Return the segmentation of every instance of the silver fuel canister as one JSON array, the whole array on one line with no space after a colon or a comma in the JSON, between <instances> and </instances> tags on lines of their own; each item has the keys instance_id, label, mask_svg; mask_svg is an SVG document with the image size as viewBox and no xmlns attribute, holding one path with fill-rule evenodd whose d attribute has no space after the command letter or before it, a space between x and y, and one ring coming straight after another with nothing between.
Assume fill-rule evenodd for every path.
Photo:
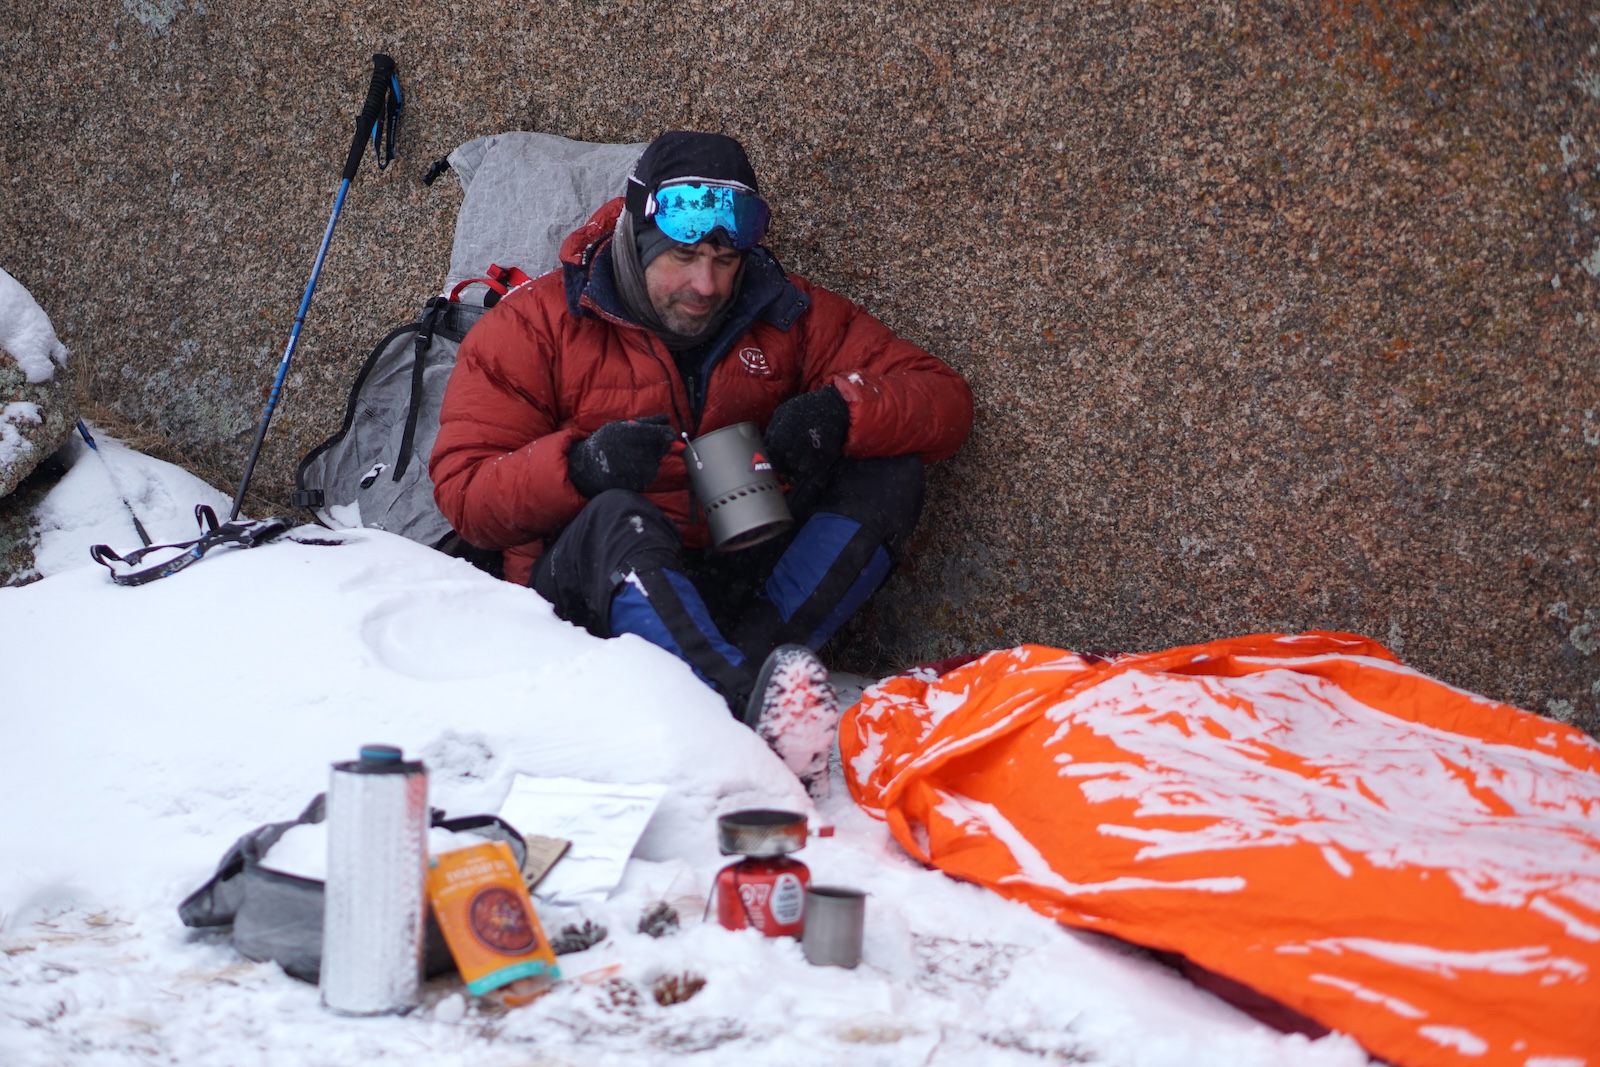
<instances>
[{"instance_id":1,"label":"silver fuel canister","mask_svg":"<svg viewBox=\"0 0 1600 1067\"><path fill-rule=\"evenodd\" d=\"M328 853L321 966L319 984L324 1005L335 1012L354 1015L373 1015L405 1011L418 1003L425 910L424 885L427 857L427 777L423 763L403 761L401 750L389 745L365 745L358 760L333 764L327 801Z\"/></svg>"}]
</instances>

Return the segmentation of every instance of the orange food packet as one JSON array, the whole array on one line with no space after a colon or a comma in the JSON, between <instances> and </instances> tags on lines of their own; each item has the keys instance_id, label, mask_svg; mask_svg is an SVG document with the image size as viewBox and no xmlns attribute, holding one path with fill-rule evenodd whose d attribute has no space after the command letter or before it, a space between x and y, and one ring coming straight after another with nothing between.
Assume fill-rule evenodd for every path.
<instances>
[{"instance_id":1,"label":"orange food packet","mask_svg":"<svg viewBox=\"0 0 1600 1067\"><path fill-rule=\"evenodd\" d=\"M547 982L559 978L559 967L536 913L511 849L504 841L493 841L441 854L430 860L426 888L439 926L470 994L481 995L518 980L543 977Z\"/></svg>"}]
</instances>

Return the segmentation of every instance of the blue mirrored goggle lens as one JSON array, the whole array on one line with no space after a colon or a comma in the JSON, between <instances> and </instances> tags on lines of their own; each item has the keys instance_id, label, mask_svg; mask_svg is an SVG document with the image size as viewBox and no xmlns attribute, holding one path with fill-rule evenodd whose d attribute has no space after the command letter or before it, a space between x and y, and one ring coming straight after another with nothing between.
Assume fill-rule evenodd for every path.
<instances>
[{"instance_id":1,"label":"blue mirrored goggle lens","mask_svg":"<svg viewBox=\"0 0 1600 1067\"><path fill-rule=\"evenodd\" d=\"M733 247L743 251L756 246L764 236L770 217L767 203L756 194L728 187L699 184L680 184L661 187L654 195L654 212L649 217L668 237L680 243L693 244L703 240L719 227L725 231Z\"/></svg>"}]
</instances>

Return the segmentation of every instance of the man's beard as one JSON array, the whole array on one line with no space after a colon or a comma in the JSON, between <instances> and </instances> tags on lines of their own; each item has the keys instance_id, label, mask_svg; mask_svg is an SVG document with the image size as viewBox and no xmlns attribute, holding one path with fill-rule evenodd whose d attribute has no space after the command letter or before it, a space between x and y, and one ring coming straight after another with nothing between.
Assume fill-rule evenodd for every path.
<instances>
[{"instance_id":1,"label":"man's beard","mask_svg":"<svg viewBox=\"0 0 1600 1067\"><path fill-rule=\"evenodd\" d=\"M691 315L681 309L682 302L697 303L696 294L689 290L682 290L667 295L664 303L658 304L652 301L652 306L660 320L673 332L686 336L696 336L705 330L726 307L728 299L716 304L703 314Z\"/></svg>"}]
</instances>

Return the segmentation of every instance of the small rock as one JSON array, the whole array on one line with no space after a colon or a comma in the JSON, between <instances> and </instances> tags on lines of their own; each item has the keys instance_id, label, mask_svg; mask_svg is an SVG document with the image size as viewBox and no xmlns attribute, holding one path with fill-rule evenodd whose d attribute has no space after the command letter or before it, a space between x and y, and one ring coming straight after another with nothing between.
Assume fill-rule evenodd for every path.
<instances>
[{"instance_id":1,"label":"small rock","mask_svg":"<svg viewBox=\"0 0 1600 1067\"><path fill-rule=\"evenodd\" d=\"M607 928L586 919L581 925L566 924L551 942L552 951L559 956L583 951L603 941L608 934Z\"/></svg>"},{"instance_id":2,"label":"small rock","mask_svg":"<svg viewBox=\"0 0 1600 1067\"><path fill-rule=\"evenodd\" d=\"M677 911L670 905L663 901L658 901L647 908L641 916L637 930L655 939L677 931L680 926L680 918Z\"/></svg>"}]
</instances>

